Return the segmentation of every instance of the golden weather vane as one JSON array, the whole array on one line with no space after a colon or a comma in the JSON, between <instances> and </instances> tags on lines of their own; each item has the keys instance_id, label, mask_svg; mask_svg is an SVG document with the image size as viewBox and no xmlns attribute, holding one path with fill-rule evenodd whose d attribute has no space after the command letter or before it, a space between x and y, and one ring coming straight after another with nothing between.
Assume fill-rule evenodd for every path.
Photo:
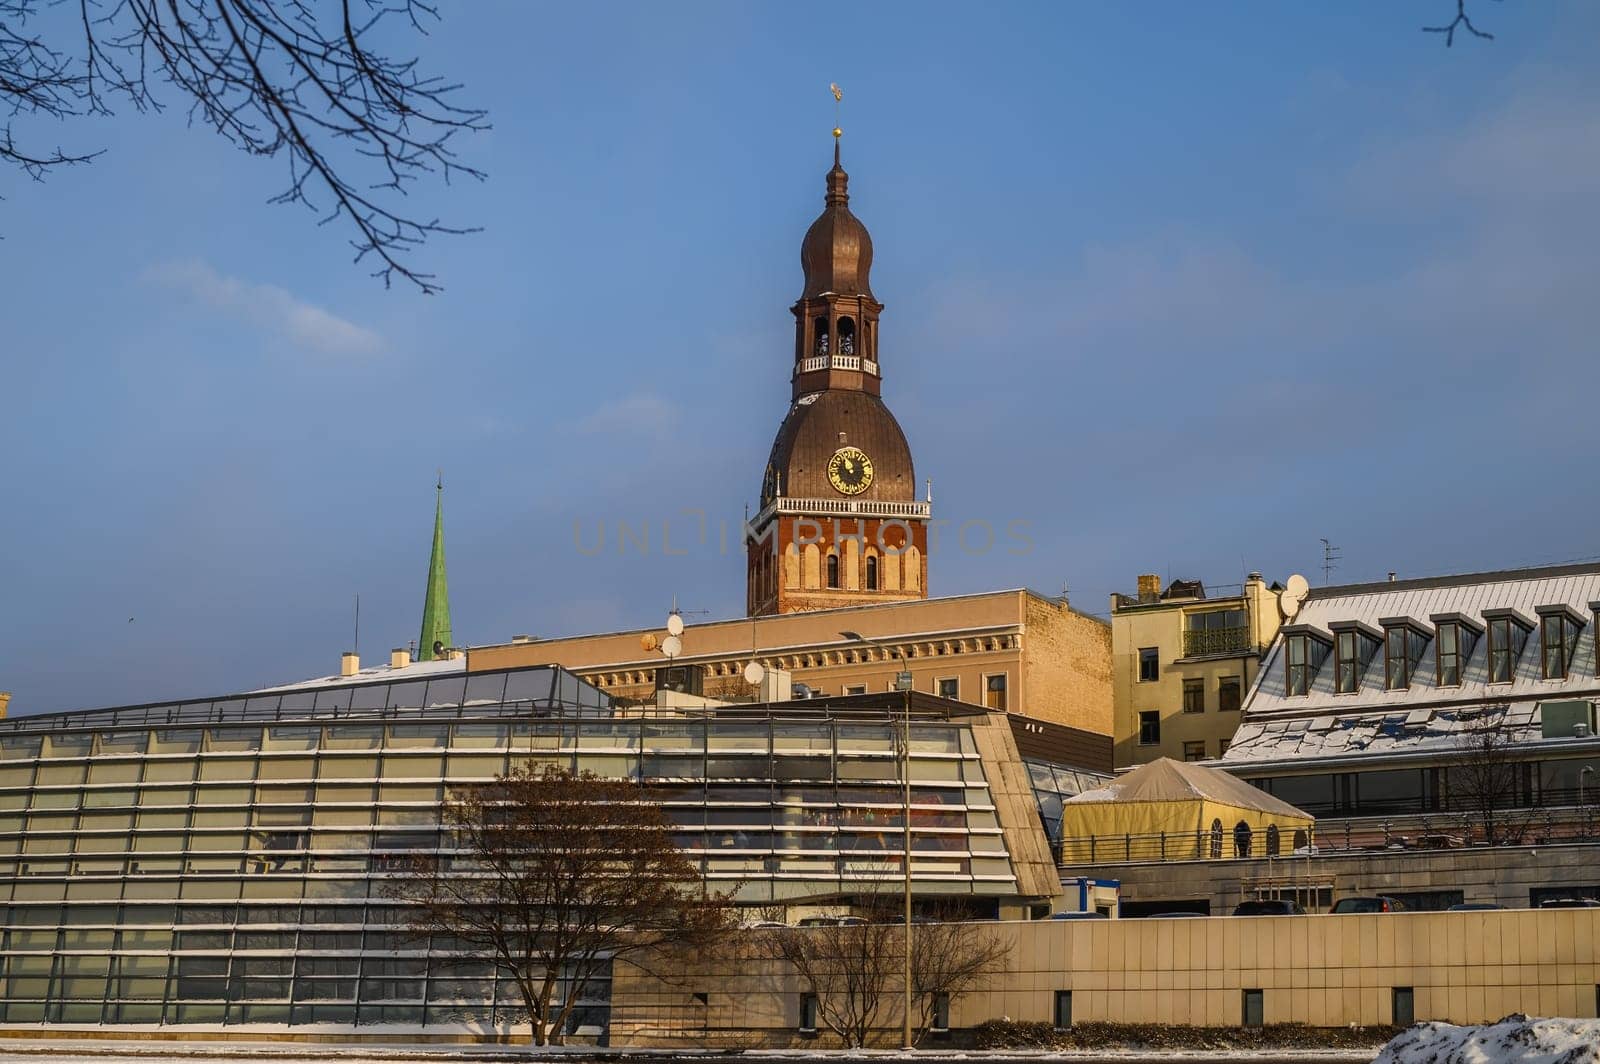
<instances>
[{"instance_id":1,"label":"golden weather vane","mask_svg":"<svg viewBox=\"0 0 1600 1064\"><path fill-rule=\"evenodd\" d=\"M842 102L842 89L835 83L830 83L830 90L836 103L836 123L832 133L838 140L842 135L842 129L840 125L840 110Z\"/></svg>"}]
</instances>

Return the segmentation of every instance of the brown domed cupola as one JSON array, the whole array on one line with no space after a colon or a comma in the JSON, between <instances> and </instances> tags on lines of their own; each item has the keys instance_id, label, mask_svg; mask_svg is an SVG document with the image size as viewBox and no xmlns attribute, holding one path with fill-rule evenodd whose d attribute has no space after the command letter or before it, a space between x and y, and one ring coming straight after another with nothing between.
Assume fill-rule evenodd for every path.
<instances>
[{"instance_id":1,"label":"brown domed cupola","mask_svg":"<svg viewBox=\"0 0 1600 1064\"><path fill-rule=\"evenodd\" d=\"M827 188L824 211L809 228L802 243L801 260L805 281L802 299L813 299L827 295L862 296L872 300L869 278L873 252L871 238L865 226L848 208L848 175L841 165L836 141L834 166L826 175Z\"/></svg>"},{"instance_id":2,"label":"brown domed cupola","mask_svg":"<svg viewBox=\"0 0 1600 1064\"><path fill-rule=\"evenodd\" d=\"M840 163L839 144L836 136L833 168L826 175L825 208L806 233L800 252L805 284L801 298L791 307L797 321L793 389L793 397L829 388L851 388L878 394L880 390L877 344L878 317L883 307L872 294L869 278L873 252L872 240L865 226L849 209L848 175Z\"/></svg>"},{"instance_id":3,"label":"brown domed cupola","mask_svg":"<svg viewBox=\"0 0 1600 1064\"><path fill-rule=\"evenodd\" d=\"M834 164L827 174L824 209L802 240L803 294L791 309L797 322L792 401L774 442L762 481L758 511L748 527L748 611L752 616L919 598L927 596L928 500L919 500L911 450L898 423L881 398L877 326L882 308L868 283L873 251L870 234L848 207L848 176L840 163L836 128Z\"/></svg>"}]
</instances>

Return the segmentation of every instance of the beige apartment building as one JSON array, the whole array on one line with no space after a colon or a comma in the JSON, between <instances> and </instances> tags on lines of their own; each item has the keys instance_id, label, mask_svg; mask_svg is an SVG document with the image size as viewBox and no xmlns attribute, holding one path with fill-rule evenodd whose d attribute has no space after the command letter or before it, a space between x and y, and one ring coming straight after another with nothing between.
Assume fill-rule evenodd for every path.
<instances>
[{"instance_id":1,"label":"beige apartment building","mask_svg":"<svg viewBox=\"0 0 1600 1064\"><path fill-rule=\"evenodd\" d=\"M1270 587L1253 571L1235 594L1208 596L1202 582L1177 580L1163 590L1159 575L1139 575L1136 595L1111 595L1112 663L1115 716L1115 763L1118 769L1166 757L1188 762L1221 757L1239 724L1241 704L1281 623L1276 584Z\"/></svg>"},{"instance_id":2,"label":"beige apartment building","mask_svg":"<svg viewBox=\"0 0 1600 1064\"><path fill-rule=\"evenodd\" d=\"M911 674L912 689L1108 736L1112 734L1111 629L1104 621L1072 609L1066 602L1022 589L848 607L685 625L677 655L669 660L661 648L667 631L648 629L550 639L520 637L509 643L469 649L468 671L558 663L617 698L653 698L659 679L720 700L754 696L743 675L749 662L789 673L802 694L843 695L893 690L901 669Z\"/></svg>"}]
</instances>

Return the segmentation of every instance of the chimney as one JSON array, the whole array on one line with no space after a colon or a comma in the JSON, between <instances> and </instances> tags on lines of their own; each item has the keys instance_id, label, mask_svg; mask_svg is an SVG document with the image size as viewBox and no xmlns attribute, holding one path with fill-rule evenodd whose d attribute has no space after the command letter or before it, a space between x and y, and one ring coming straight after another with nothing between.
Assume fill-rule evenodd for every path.
<instances>
[{"instance_id":1,"label":"chimney","mask_svg":"<svg viewBox=\"0 0 1600 1064\"><path fill-rule=\"evenodd\" d=\"M0 692L0 719L6 718L7 709L11 696L11 692Z\"/></svg>"},{"instance_id":2,"label":"chimney","mask_svg":"<svg viewBox=\"0 0 1600 1064\"><path fill-rule=\"evenodd\" d=\"M536 641L536 637L530 634L514 634L511 638L511 644L522 644L531 643Z\"/></svg>"},{"instance_id":3,"label":"chimney","mask_svg":"<svg viewBox=\"0 0 1600 1064\"><path fill-rule=\"evenodd\" d=\"M408 648L395 648L391 650L391 656L390 665L391 669L402 669L407 667L411 662L410 652Z\"/></svg>"},{"instance_id":4,"label":"chimney","mask_svg":"<svg viewBox=\"0 0 1600 1064\"><path fill-rule=\"evenodd\" d=\"M1392 583L1397 581L1397 571L1388 571L1388 582Z\"/></svg>"},{"instance_id":5,"label":"chimney","mask_svg":"<svg viewBox=\"0 0 1600 1064\"><path fill-rule=\"evenodd\" d=\"M340 676L349 677L356 675L360 668L359 655L353 651L344 653L341 657L341 669Z\"/></svg>"},{"instance_id":6,"label":"chimney","mask_svg":"<svg viewBox=\"0 0 1600 1064\"><path fill-rule=\"evenodd\" d=\"M1142 603L1154 602L1159 599L1161 588L1161 579L1158 574L1140 574L1137 578L1138 601Z\"/></svg>"}]
</instances>

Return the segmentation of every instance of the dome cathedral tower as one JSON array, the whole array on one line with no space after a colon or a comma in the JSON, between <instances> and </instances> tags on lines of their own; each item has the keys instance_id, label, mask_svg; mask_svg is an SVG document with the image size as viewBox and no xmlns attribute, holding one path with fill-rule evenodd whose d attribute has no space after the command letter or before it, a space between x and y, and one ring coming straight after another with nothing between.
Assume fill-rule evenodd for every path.
<instances>
[{"instance_id":1,"label":"dome cathedral tower","mask_svg":"<svg viewBox=\"0 0 1600 1064\"><path fill-rule=\"evenodd\" d=\"M796 323L791 406L777 434L761 487L759 511L747 530L747 611L754 616L926 597L927 526L930 504L916 499L914 465L903 431L882 400L878 326L882 308L869 287L873 248L869 232L849 208L848 175L840 163L839 132L835 129L834 166L827 172L824 208L801 242L804 290L791 309Z\"/></svg>"}]
</instances>

